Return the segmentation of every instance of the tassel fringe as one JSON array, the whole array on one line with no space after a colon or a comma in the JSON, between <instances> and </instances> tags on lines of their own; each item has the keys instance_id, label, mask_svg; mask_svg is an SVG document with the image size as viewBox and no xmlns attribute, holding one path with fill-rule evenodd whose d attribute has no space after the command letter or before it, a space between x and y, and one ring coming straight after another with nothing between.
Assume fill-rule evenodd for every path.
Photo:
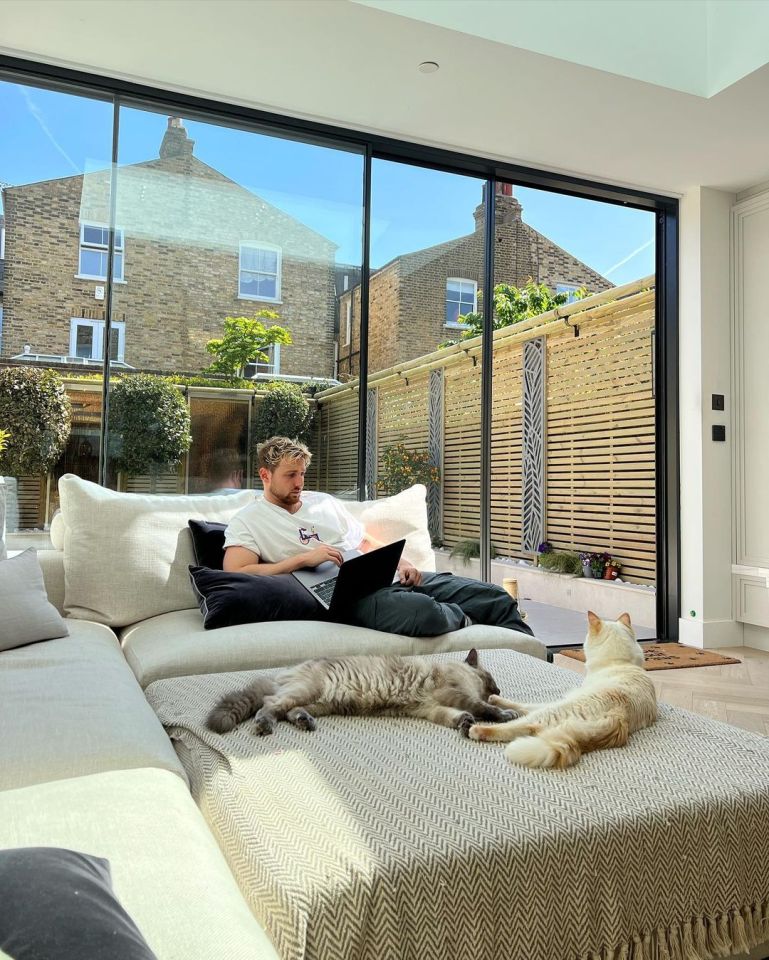
<instances>
[{"instance_id":1,"label":"tassel fringe","mask_svg":"<svg viewBox=\"0 0 769 960\"><path fill-rule=\"evenodd\" d=\"M659 927L654 930L636 935L615 947L605 947L599 952L592 951L579 956L576 960L709 960L741 953L749 953L752 948L769 940L769 899L711 917L695 917L686 923L672 925L668 928Z\"/></svg>"}]
</instances>

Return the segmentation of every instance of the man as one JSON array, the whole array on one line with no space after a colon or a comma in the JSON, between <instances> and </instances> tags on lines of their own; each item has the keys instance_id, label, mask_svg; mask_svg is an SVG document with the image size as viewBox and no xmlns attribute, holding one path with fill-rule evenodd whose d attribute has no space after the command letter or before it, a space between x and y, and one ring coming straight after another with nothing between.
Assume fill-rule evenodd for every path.
<instances>
[{"instance_id":1,"label":"man","mask_svg":"<svg viewBox=\"0 0 769 960\"><path fill-rule=\"evenodd\" d=\"M211 494L220 494L239 493L243 484L243 460L237 450L229 449L216 449L212 455L209 473L209 485Z\"/></svg>"},{"instance_id":2,"label":"man","mask_svg":"<svg viewBox=\"0 0 769 960\"><path fill-rule=\"evenodd\" d=\"M263 576L288 573L329 560L341 566L343 551L356 549L364 553L381 546L335 497L322 493L303 493L305 473L312 456L305 445L284 437L272 437L260 445L257 452L259 475L264 487L264 495L235 515L226 529L224 570ZM433 636L476 623L493 624L531 635L531 629L521 620L516 603L501 588L448 574L422 573L404 558L398 565L399 583L383 588L357 602L349 613L349 622L370 628L413 636Z\"/></svg>"}]
</instances>

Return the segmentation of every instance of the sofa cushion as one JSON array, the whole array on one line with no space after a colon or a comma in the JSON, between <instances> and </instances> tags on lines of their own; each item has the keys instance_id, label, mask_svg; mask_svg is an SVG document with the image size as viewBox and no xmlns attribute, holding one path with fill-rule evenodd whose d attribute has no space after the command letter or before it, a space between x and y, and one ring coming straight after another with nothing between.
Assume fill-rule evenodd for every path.
<instances>
[{"instance_id":1,"label":"sofa cushion","mask_svg":"<svg viewBox=\"0 0 769 960\"><path fill-rule=\"evenodd\" d=\"M47 597L60 614L65 615L64 605L65 595L64 556L62 551L54 549L37 550L37 558L40 565Z\"/></svg>"},{"instance_id":2,"label":"sofa cushion","mask_svg":"<svg viewBox=\"0 0 769 960\"><path fill-rule=\"evenodd\" d=\"M254 499L252 490L230 495L170 496L117 493L69 474L59 479L59 490L64 521L65 608L69 616L120 626L172 611L193 607L196 601L189 586L188 566L195 561L187 520L194 518L225 522Z\"/></svg>"},{"instance_id":3,"label":"sofa cushion","mask_svg":"<svg viewBox=\"0 0 769 960\"><path fill-rule=\"evenodd\" d=\"M426 487L422 484L416 484L395 495L368 501L344 501L345 508L364 525L365 531L383 543L390 543L403 538L407 541L402 556L420 570L433 573L436 568L427 522Z\"/></svg>"},{"instance_id":4,"label":"sofa cushion","mask_svg":"<svg viewBox=\"0 0 769 960\"><path fill-rule=\"evenodd\" d=\"M55 638L67 636L67 626L60 614L47 598L42 571L34 549L30 548L17 555L0 561L0 651Z\"/></svg>"},{"instance_id":5,"label":"sofa cushion","mask_svg":"<svg viewBox=\"0 0 769 960\"><path fill-rule=\"evenodd\" d=\"M366 653L407 655L466 650L473 646L479 649L499 648L516 650L542 659L546 657L545 647L535 638L500 627L477 625L435 637L415 638L343 624L318 621L281 621L233 626L206 631L198 611L186 610L163 615L123 629L120 634L124 655L143 688L156 679L187 675L282 666L321 656L331 657Z\"/></svg>"},{"instance_id":6,"label":"sofa cushion","mask_svg":"<svg viewBox=\"0 0 769 960\"><path fill-rule=\"evenodd\" d=\"M0 792L0 848L32 846L68 847L109 861L115 894L160 960L277 960L277 954L246 904L215 841L183 781L166 771L151 768L100 773Z\"/></svg>"},{"instance_id":7,"label":"sofa cushion","mask_svg":"<svg viewBox=\"0 0 769 960\"><path fill-rule=\"evenodd\" d=\"M225 532L227 524L222 522L212 522L201 520L189 519L188 524L192 539L193 551L196 565L216 570L223 570Z\"/></svg>"},{"instance_id":8,"label":"sofa cushion","mask_svg":"<svg viewBox=\"0 0 769 960\"><path fill-rule=\"evenodd\" d=\"M117 899L112 888L109 861L65 848L43 846L0 850L0 947L18 960L38 960L42 957L55 957L59 960L80 960L84 957L108 957L112 960L157 960L136 925Z\"/></svg>"},{"instance_id":9,"label":"sofa cushion","mask_svg":"<svg viewBox=\"0 0 769 960\"><path fill-rule=\"evenodd\" d=\"M190 566L190 579L203 618L205 630L235 625L280 620L314 620L323 619L324 609L291 574L264 576L226 572L198 566Z\"/></svg>"},{"instance_id":10,"label":"sofa cushion","mask_svg":"<svg viewBox=\"0 0 769 960\"><path fill-rule=\"evenodd\" d=\"M0 653L0 730L2 734L0 790L109 770L152 766L167 769L184 779L184 772L168 738L149 707L112 631L104 625L69 619L70 635ZM198 611L190 611L200 620Z\"/></svg>"}]
</instances>

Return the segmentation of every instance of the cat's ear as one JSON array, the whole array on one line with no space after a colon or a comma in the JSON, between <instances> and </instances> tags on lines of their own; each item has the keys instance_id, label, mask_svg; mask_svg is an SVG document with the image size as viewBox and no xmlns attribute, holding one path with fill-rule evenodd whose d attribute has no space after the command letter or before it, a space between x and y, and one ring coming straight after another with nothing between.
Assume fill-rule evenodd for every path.
<instances>
[{"instance_id":1,"label":"cat's ear","mask_svg":"<svg viewBox=\"0 0 769 960\"><path fill-rule=\"evenodd\" d=\"M589 610L587 613L587 617L590 631L593 632L597 632L600 628L602 622L598 616L593 612Z\"/></svg>"},{"instance_id":2,"label":"cat's ear","mask_svg":"<svg viewBox=\"0 0 769 960\"><path fill-rule=\"evenodd\" d=\"M476 648L471 648L465 660L467 664L476 669L478 665L478 654Z\"/></svg>"},{"instance_id":3,"label":"cat's ear","mask_svg":"<svg viewBox=\"0 0 769 960\"><path fill-rule=\"evenodd\" d=\"M618 622L624 625L629 628L631 628L631 621L630 616L627 612L622 614L618 618Z\"/></svg>"}]
</instances>

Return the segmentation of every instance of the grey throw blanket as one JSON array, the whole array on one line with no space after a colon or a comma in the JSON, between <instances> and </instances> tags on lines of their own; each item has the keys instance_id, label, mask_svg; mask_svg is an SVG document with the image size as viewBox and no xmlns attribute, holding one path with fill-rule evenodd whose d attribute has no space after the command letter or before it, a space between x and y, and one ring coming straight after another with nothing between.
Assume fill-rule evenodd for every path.
<instances>
[{"instance_id":1,"label":"grey throw blanket","mask_svg":"<svg viewBox=\"0 0 769 960\"><path fill-rule=\"evenodd\" d=\"M176 744L197 801L227 857L244 894L284 960L694 960L741 950L769 939L769 739L663 705L657 725L633 736L627 748L592 753L568 771L533 771L508 764L501 745L475 743L425 721L393 718L321 718L314 734L281 723L272 737L254 738L248 721L226 737L208 732L203 720L216 699L254 676L249 672L169 679L152 683L145 693ZM581 681L575 675L509 650L481 654L505 695L525 701L554 699Z\"/></svg>"}]
</instances>

